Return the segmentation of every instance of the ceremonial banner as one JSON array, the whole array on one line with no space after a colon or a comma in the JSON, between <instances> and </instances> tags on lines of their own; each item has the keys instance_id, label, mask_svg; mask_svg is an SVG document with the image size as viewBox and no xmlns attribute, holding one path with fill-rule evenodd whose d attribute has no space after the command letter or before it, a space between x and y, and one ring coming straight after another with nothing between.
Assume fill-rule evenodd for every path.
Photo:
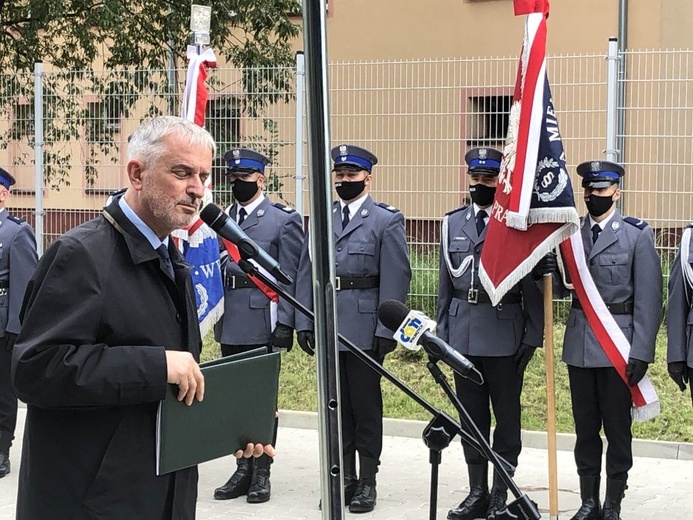
<instances>
[{"instance_id":1,"label":"ceremonial banner","mask_svg":"<svg viewBox=\"0 0 693 520\"><path fill-rule=\"evenodd\" d=\"M572 187L566 170L565 156L546 72L546 18L548 14L548 0L525 1L515 0L515 15L526 14L525 34L516 81L508 131L497 189L481 257L479 276L494 306L498 304L504 294L530 272L539 260L566 238L578 230L578 215L575 208Z\"/></svg>"},{"instance_id":2,"label":"ceremonial banner","mask_svg":"<svg viewBox=\"0 0 693 520\"><path fill-rule=\"evenodd\" d=\"M177 245L188 263L193 266L191 273L196 295L197 310L201 333L203 338L223 314L224 306L224 289L220 266L219 245L216 233L207 226L199 217L186 229L177 230L172 233ZM213 52L210 48L199 54L194 46L188 46L188 56L189 62L181 117L189 120L200 126L204 126L204 118L208 95L205 83L207 68L216 66L216 60ZM207 179L202 206L212 201L211 175Z\"/></svg>"}]
</instances>

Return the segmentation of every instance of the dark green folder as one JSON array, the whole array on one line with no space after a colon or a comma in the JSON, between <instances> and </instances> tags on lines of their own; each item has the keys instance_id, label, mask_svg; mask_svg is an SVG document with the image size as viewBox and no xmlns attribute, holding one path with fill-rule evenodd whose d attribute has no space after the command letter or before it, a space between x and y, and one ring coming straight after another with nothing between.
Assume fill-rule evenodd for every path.
<instances>
[{"instance_id":1,"label":"dark green folder","mask_svg":"<svg viewBox=\"0 0 693 520\"><path fill-rule=\"evenodd\" d=\"M202 402L195 401L190 407L177 400L178 386L170 385L166 400L161 401L157 417L157 475L161 475L234 453L239 449L244 449L248 442L270 444L273 438L278 388L278 378L280 362L279 353L267 354L266 348L218 359L199 366L205 377L205 394Z\"/></svg>"}]
</instances>

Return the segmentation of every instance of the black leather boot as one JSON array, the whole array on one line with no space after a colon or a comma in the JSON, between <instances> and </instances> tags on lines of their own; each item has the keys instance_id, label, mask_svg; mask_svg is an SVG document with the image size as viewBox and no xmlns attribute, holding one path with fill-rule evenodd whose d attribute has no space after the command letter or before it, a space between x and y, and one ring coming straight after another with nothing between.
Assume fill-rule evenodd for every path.
<instances>
[{"instance_id":1,"label":"black leather boot","mask_svg":"<svg viewBox=\"0 0 693 520\"><path fill-rule=\"evenodd\" d=\"M10 473L10 464L9 455L11 444L12 444L13 436L11 432L4 430L0 430L0 478L4 477Z\"/></svg>"},{"instance_id":2,"label":"black leather boot","mask_svg":"<svg viewBox=\"0 0 693 520\"><path fill-rule=\"evenodd\" d=\"M606 493L601 519L604 520L620 520L621 502L624 496L625 488L627 490L626 481L607 478Z\"/></svg>"},{"instance_id":3,"label":"black leather boot","mask_svg":"<svg viewBox=\"0 0 693 520\"><path fill-rule=\"evenodd\" d=\"M493 484L490 495L489 505L486 514L486 519L493 518L492 515L493 515L506 507L507 495L507 486L498 473L494 472Z\"/></svg>"},{"instance_id":4,"label":"black leather boot","mask_svg":"<svg viewBox=\"0 0 693 520\"><path fill-rule=\"evenodd\" d=\"M580 493L582 504L580 508L570 520L599 520L601 517L601 507L599 495L600 485L600 477L580 476Z\"/></svg>"},{"instance_id":5,"label":"black leather boot","mask_svg":"<svg viewBox=\"0 0 693 520\"><path fill-rule=\"evenodd\" d=\"M344 465L343 469L344 481L344 493L345 505L349 505L353 498L357 486L358 480L356 469L355 453L350 453L352 454L342 456Z\"/></svg>"},{"instance_id":6,"label":"black leather boot","mask_svg":"<svg viewBox=\"0 0 693 520\"><path fill-rule=\"evenodd\" d=\"M377 496L376 487L376 475L379 462L377 459L361 456L359 469L360 477L357 484L352 498L349 504L349 511L352 513L364 513L372 511L375 508Z\"/></svg>"},{"instance_id":7,"label":"black leather boot","mask_svg":"<svg viewBox=\"0 0 693 520\"><path fill-rule=\"evenodd\" d=\"M470 491L468 496L461 502L457 508L450 510L447 516L448 520L472 520L486 517L486 513L489 507L490 497L488 487L488 463L477 465L468 465L468 470Z\"/></svg>"},{"instance_id":8,"label":"black leather boot","mask_svg":"<svg viewBox=\"0 0 693 520\"><path fill-rule=\"evenodd\" d=\"M251 484L247 493L247 503L263 503L269 501L271 496L270 469L273 460L268 454L264 454L259 457L254 459Z\"/></svg>"},{"instance_id":9,"label":"black leather boot","mask_svg":"<svg viewBox=\"0 0 693 520\"><path fill-rule=\"evenodd\" d=\"M0 452L0 478L4 477L10 473L10 467L9 450Z\"/></svg>"},{"instance_id":10,"label":"black leather boot","mask_svg":"<svg viewBox=\"0 0 693 520\"><path fill-rule=\"evenodd\" d=\"M253 460L249 458L239 458L237 461L237 468L235 472L225 484L214 491L214 498L218 500L224 500L236 498L247 494L251 483L252 476Z\"/></svg>"}]
</instances>

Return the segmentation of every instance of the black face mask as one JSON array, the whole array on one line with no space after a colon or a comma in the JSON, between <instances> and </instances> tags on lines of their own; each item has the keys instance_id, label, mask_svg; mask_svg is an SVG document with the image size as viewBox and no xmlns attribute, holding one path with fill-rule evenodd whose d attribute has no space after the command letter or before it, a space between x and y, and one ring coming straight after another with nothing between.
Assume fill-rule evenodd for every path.
<instances>
[{"instance_id":1,"label":"black face mask","mask_svg":"<svg viewBox=\"0 0 693 520\"><path fill-rule=\"evenodd\" d=\"M342 182L336 183L335 188L338 195L342 200L347 201L352 200L359 196L363 192L365 188L365 179L360 181Z\"/></svg>"},{"instance_id":2,"label":"black face mask","mask_svg":"<svg viewBox=\"0 0 693 520\"><path fill-rule=\"evenodd\" d=\"M243 181L237 178L232 185L232 192L234 197L238 202L243 203L248 201L253 198L257 192L259 188L257 181Z\"/></svg>"},{"instance_id":3,"label":"black face mask","mask_svg":"<svg viewBox=\"0 0 693 520\"><path fill-rule=\"evenodd\" d=\"M474 203L481 207L486 207L492 204L495 196L496 187L487 186L483 184L475 184L477 185L470 186L469 190L471 199Z\"/></svg>"},{"instance_id":4,"label":"black face mask","mask_svg":"<svg viewBox=\"0 0 693 520\"><path fill-rule=\"evenodd\" d=\"M585 197L585 203L588 211L590 215L597 217L601 216L609 210L613 204L612 196L599 196L592 194Z\"/></svg>"}]
</instances>

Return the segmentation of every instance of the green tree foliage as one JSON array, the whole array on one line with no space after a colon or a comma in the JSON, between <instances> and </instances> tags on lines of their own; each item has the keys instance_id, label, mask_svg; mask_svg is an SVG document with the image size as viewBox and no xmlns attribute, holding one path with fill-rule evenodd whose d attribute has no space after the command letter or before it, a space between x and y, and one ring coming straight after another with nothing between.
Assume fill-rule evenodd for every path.
<instances>
[{"instance_id":1,"label":"green tree foliage","mask_svg":"<svg viewBox=\"0 0 693 520\"><path fill-rule=\"evenodd\" d=\"M113 144L112 130L108 122L114 110L124 118L131 114L137 101L147 96L167 98L168 102L147 106L147 117L166 111L175 113L179 105L177 89L183 78L175 78L172 86L167 69L182 69L186 62L185 51L189 40L190 0L0 0L0 95L0 117L17 121L17 103L31 107L29 117L33 117L34 81L33 70L36 60L51 65L52 71L43 81L44 96L49 102L44 103L45 161L48 181L55 187L66 182L70 161L67 142L77 140L96 142L100 153L108 152ZM242 110L253 118L265 106L282 100L282 92L291 92L286 86L291 80L290 67L295 59L290 41L300 34L292 16L300 12L300 2L292 0L195 0L199 4L212 6L210 45L218 56L242 70L243 91L255 94L244 97ZM0 147L7 147L12 140L23 139L33 147L33 132L28 126L29 119L15 123L13 130L0 138ZM106 108L103 125L88 124L95 106L87 107L82 99L88 95L96 97ZM105 69L106 73L95 73L96 67ZM87 175L95 176L97 172L87 169ZM287 72L277 75L277 69Z\"/></svg>"}]
</instances>

